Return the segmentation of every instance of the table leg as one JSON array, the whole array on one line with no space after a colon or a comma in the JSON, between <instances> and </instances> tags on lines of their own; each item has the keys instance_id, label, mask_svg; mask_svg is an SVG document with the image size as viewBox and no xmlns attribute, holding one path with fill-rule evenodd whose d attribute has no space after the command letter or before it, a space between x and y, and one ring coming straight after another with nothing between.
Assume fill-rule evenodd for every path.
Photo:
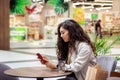
<instances>
[{"instance_id":1,"label":"table leg","mask_svg":"<svg viewBox=\"0 0 120 80\"><path fill-rule=\"evenodd\" d=\"M45 80L42 78L37 78L37 80Z\"/></svg>"}]
</instances>

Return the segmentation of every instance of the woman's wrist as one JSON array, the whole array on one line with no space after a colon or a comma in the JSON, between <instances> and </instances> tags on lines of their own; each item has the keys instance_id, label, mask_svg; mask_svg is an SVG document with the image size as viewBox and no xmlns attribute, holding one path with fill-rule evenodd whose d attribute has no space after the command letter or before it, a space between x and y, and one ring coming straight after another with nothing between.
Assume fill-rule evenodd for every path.
<instances>
[{"instance_id":1,"label":"woman's wrist","mask_svg":"<svg viewBox=\"0 0 120 80\"><path fill-rule=\"evenodd\" d=\"M55 69L57 68L57 65L51 62L47 62L49 63L46 63L46 66L50 68Z\"/></svg>"},{"instance_id":2,"label":"woman's wrist","mask_svg":"<svg viewBox=\"0 0 120 80\"><path fill-rule=\"evenodd\" d=\"M51 66L52 69L56 69L56 67L57 69L56 64L52 63Z\"/></svg>"}]
</instances>

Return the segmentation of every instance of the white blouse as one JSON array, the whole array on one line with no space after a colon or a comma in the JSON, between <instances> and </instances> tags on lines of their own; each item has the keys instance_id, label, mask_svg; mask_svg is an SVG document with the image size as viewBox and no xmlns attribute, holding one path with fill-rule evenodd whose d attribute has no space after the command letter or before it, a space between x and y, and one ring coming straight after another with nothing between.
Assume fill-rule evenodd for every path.
<instances>
[{"instance_id":1,"label":"white blouse","mask_svg":"<svg viewBox=\"0 0 120 80\"><path fill-rule=\"evenodd\" d=\"M71 52L73 53L69 53L69 60L68 58L69 61L68 62L72 61L71 62L70 64L65 64L65 70L69 71L73 71L75 74L78 80L85 80L85 78L88 66L94 66L95 64L95 57L92 49L91 46L84 42L79 42L81 43L76 42L76 46L77 50L76 52L74 51Z\"/></svg>"}]
</instances>

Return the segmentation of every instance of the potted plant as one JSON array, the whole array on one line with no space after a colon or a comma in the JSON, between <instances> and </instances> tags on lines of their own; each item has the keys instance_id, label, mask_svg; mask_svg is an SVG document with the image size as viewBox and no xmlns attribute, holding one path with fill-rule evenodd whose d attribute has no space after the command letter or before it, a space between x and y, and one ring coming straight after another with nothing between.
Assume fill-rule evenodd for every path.
<instances>
[{"instance_id":1,"label":"potted plant","mask_svg":"<svg viewBox=\"0 0 120 80\"><path fill-rule=\"evenodd\" d=\"M95 42L93 43L95 43L96 51L97 55L105 55L110 54L110 50L117 41L120 40L120 35L117 37L112 41L111 42L110 38L105 38L99 39L95 38Z\"/></svg>"}]
</instances>

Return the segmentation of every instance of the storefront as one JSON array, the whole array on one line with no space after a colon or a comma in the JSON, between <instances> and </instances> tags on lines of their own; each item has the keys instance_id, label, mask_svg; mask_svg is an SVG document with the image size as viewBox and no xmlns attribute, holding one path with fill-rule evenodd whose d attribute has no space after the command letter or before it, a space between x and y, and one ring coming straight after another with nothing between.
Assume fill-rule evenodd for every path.
<instances>
[{"instance_id":1,"label":"storefront","mask_svg":"<svg viewBox=\"0 0 120 80\"><path fill-rule=\"evenodd\" d=\"M67 12L62 15L57 15L54 11L54 7L51 5L40 3L34 3L32 4L30 5L32 6L27 6L28 8L32 7L31 8L35 7L35 9L31 14L30 12L26 10L26 13L23 15L14 14L10 15L10 42L11 48L15 48L18 43L22 43L21 44L26 42L26 43L30 42L28 43L35 45L33 44L37 44L36 46L37 48L39 44L39 47L43 46L48 47L55 47L56 42L57 38L57 25L62 21L67 18L68 18L68 12ZM19 47L18 45L17 47Z\"/></svg>"},{"instance_id":2,"label":"storefront","mask_svg":"<svg viewBox=\"0 0 120 80\"><path fill-rule=\"evenodd\" d=\"M81 2L79 6L77 4L76 6L72 3L69 8L70 8L68 11L61 15L56 14L54 10L54 6L46 4L40 3L34 3L30 6L25 6L32 9L32 8L36 9L32 12L28 12L30 11L26 9L26 13L23 15L11 15L10 18L10 38L11 42L17 41L18 42L26 41L31 42L31 41L38 42L38 41L42 42L43 40L48 42L53 41L55 45L57 38L56 34L57 30L56 31L58 23L65 20L65 19L72 18L76 20L83 28L85 30L89 33L93 33L94 35L94 26L97 20L100 19L101 19L102 23L102 31L104 35L114 35L119 34L120 30L120 23L119 11L112 11L112 9L110 6L108 9L105 7L103 8L104 5L96 3L93 5L89 2L90 3L85 2L87 3L83 5ZM85 5L89 4L91 6L85 6ZM110 5L111 7L111 4L107 4L105 5ZM79 7L80 5L82 7Z\"/></svg>"}]
</instances>

